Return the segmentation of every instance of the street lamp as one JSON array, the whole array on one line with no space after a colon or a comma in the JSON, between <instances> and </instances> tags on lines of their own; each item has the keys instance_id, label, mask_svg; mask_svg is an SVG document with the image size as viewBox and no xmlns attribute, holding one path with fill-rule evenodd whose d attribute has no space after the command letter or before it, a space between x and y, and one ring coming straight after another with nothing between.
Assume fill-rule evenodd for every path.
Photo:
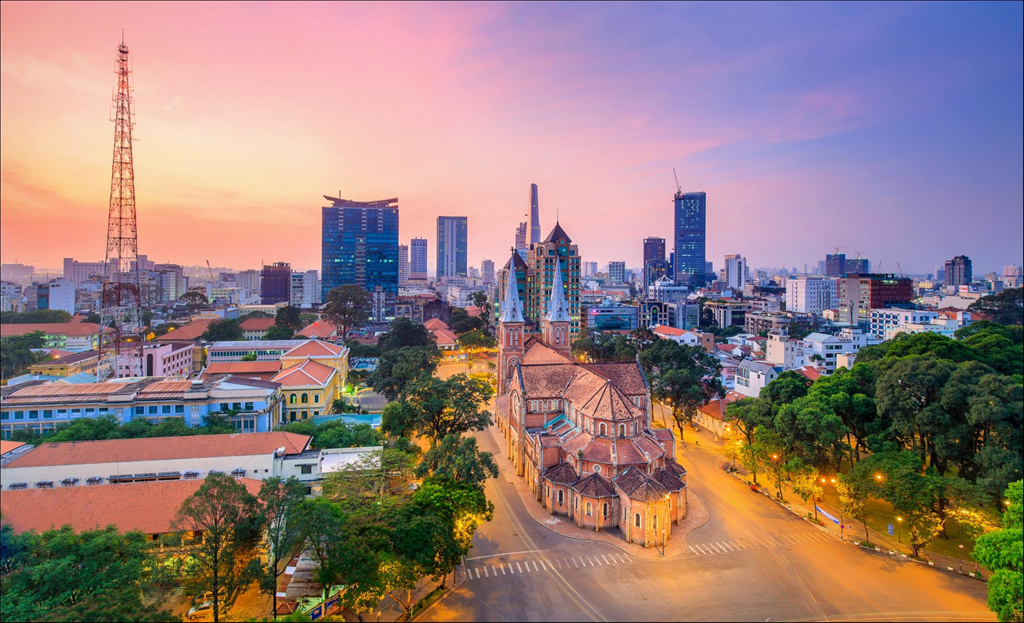
<instances>
[{"instance_id":1,"label":"street lamp","mask_svg":"<svg viewBox=\"0 0 1024 623\"><path fill-rule=\"evenodd\" d=\"M883 479L883 475L879 473L876 473L875 476L876 481L877 481L881 482Z\"/></svg>"},{"instance_id":2,"label":"street lamp","mask_svg":"<svg viewBox=\"0 0 1024 623\"><path fill-rule=\"evenodd\" d=\"M899 516L896 517L897 523L897 536L898 542L902 543L901 542L901 529L900 529L903 521L903 517Z\"/></svg>"}]
</instances>

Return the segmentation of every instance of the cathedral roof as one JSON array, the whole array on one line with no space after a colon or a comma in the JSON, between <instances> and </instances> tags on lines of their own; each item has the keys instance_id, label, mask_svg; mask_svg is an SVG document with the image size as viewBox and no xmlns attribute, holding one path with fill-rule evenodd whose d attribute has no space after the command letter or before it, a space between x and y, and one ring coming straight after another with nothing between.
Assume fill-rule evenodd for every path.
<instances>
[{"instance_id":1,"label":"cathedral roof","mask_svg":"<svg viewBox=\"0 0 1024 623\"><path fill-rule=\"evenodd\" d=\"M522 303L519 297L515 272L513 269L507 272L507 280L505 296L500 308L501 312L500 318L500 322L523 322ZM519 254L513 252L514 257Z\"/></svg>"},{"instance_id":2,"label":"cathedral roof","mask_svg":"<svg viewBox=\"0 0 1024 623\"><path fill-rule=\"evenodd\" d=\"M567 243L571 243L571 239L569 237L560 226L560 225L557 221L556 224L547 237L543 242L547 242L563 240Z\"/></svg>"},{"instance_id":3,"label":"cathedral roof","mask_svg":"<svg viewBox=\"0 0 1024 623\"><path fill-rule=\"evenodd\" d=\"M578 481L578 474L571 464L567 463L560 463L547 469L544 474L545 479L554 484L572 485Z\"/></svg>"},{"instance_id":4,"label":"cathedral roof","mask_svg":"<svg viewBox=\"0 0 1024 623\"><path fill-rule=\"evenodd\" d=\"M583 412L596 418L611 420L630 420L643 415L643 411L637 407L609 380L605 380L599 389L594 393L579 407Z\"/></svg>"},{"instance_id":5,"label":"cathedral roof","mask_svg":"<svg viewBox=\"0 0 1024 623\"><path fill-rule=\"evenodd\" d=\"M524 269L528 267L525 261L519 253L514 251L509 259L504 266L505 270L513 267L516 269Z\"/></svg>"},{"instance_id":6,"label":"cathedral roof","mask_svg":"<svg viewBox=\"0 0 1024 623\"><path fill-rule=\"evenodd\" d=\"M561 262L560 258L556 258L556 262L551 293L549 299L546 318L547 322L571 322L568 310L561 273Z\"/></svg>"},{"instance_id":7,"label":"cathedral roof","mask_svg":"<svg viewBox=\"0 0 1024 623\"><path fill-rule=\"evenodd\" d=\"M583 496L599 498L612 497L618 497L612 481L596 473L591 473L578 481L573 487L576 492Z\"/></svg>"},{"instance_id":8,"label":"cathedral roof","mask_svg":"<svg viewBox=\"0 0 1024 623\"><path fill-rule=\"evenodd\" d=\"M614 479L615 485L632 500L643 501L655 501L665 499L671 492L663 485L649 476L640 469L631 467Z\"/></svg>"},{"instance_id":9,"label":"cathedral roof","mask_svg":"<svg viewBox=\"0 0 1024 623\"><path fill-rule=\"evenodd\" d=\"M549 364L573 364L572 359L561 353L553 349L545 343L539 340L530 340L524 353L522 360L524 365Z\"/></svg>"}]
</instances>

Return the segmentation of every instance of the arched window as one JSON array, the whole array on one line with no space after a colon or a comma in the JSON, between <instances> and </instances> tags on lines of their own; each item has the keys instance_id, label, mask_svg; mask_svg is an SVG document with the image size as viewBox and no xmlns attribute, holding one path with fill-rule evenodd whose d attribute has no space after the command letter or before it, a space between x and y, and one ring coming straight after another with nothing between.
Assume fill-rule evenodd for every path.
<instances>
[{"instance_id":1,"label":"arched window","mask_svg":"<svg viewBox=\"0 0 1024 623\"><path fill-rule=\"evenodd\" d=\"M559 490L557 493L558 503L560 505L562 505L564 501L564 494L563 490Z\"/></svg>"},{"instance_id":2,"label":"arched window","mask_svg":"<svg viewBox=\"0 0 1024 623\"><path fill-rule=\"evenodd\" d=\"M306 393L302 393L300 399L301 403L305 404L308 403L308 394Z\"/></svg>"},{"instance_id":3,"label":"arched window","mask_svg":"<svg viewBox=\"0 0 1024 623\"><path fill-rule=\"evenodd\" d=\"M607 433L605 424L601 423L599 426L599 435L602 436L606 436Z\"/></svg>"},{"instance_id":4,"label":"arched window","mask_svg":"<svg viewBox=\"0 0 1024 623\"><path fill-rule=\"evenodd\" d=\"M297 395L293 393L291 393L289 398L289 402L290 404L294 404L296 403Z\"/></svg>"},{"instance_id":5,"label":"arched window","mask_svg":"<svg viewBox=\"0 0 1024 623\"><path fill-rule=\"evenodd\" d=\"M653 530L657 530L658 528L658 517L655 513L653 516L652 514L652 526Z\"/></svg>"},{"instance_id":6,"label":"arched window","mask_svg":"<svg viewBox=\"0 0 1024 623\"><path fill-rule=\"evenodd\" d=\"M641 517L639 513L635 513L635 527L641 527Z\"/></svg>"},{"instance_id":7,"label":"arched window","mask_svg":"<svg viewBox=\"0 0 1024 623\"><path fill-rule=\"evenodd\" d=\"M626 435L626 425L624 424L620 424L619 427L619 436L621 437L625 437Z\"/></svg>"},{"instance_id":8,"label":"arched window","mask_svg":"<svg viewBox=\"0 0 1024 623\"><path fill-rule=\"evenodd\" d=\"M608 503L604 503L602 509L602 515L605 520L609 517L609 505Z\"/></svg>"},{"instance_id":9,"label":"arched window","mask_svg":"<svg viewBox=\"0 0 1024 623\"><path fill-rule=\"evenodd\" d=\"M587 502L585 506L586 511L585 511L587 516L592 516L592 504L591 502Z\"/></svg>"}]
</instances>

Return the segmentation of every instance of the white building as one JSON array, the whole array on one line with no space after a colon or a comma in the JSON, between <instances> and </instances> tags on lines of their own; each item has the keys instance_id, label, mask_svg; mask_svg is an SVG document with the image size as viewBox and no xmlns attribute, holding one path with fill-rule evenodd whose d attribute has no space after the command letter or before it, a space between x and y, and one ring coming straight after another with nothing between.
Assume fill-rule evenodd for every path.
<instances>
[{"instance_id":1,"label":"white building","mask_svg":"<svg viewBox=\"0 0 1024 623\"><path fill-rule=\"evenodd\" d=\"M625 261L609 261L608 273L609 281L614 284L620 284L625 283Z\"/></svg>"},{"instance_id":2,"label":"white building","mask_svg":"<svg viewBox=\"0 0 1024 623\"><path fill-rule=\"evenodd\" d=\"M34 299L35 309L61 310L73 315L75 311L75 284L69 279L56 279L46 283L36 284L30 288L30 298ZM30 299L30 309L32 302Z\"/></svg>"},{"instance_id":3,"label":"white building","mask_svg":"<svg viewBox=\"0 0 1024 623\"><path fill-rule=\"evenodd\" d=\"M742 359L737 366L734 387L736 392L746 397L757 398L764 387L769 383L777 378L783 368L760 362Z\"/></svg>"},{"instance_id":4,"label":"white building","mask_svg":"<svg viewBox=\"0 0 1024 623\"><path fill-rule=\"evenodd\" d=\"M245 291L243 304L259 304L261 296L261 274L260 270L250 269L237 273L236 283L238 287Z\"/></svg>"},{"instance_id":5,"label":"white building","mask_svg":"<svg viewBox=\"0 0 1024 623\"><path fill-rule=\"evenodd\" d=\"M728 288L739 290L743 288L747 271L747 264L745 259L739 254L725 255L723 272L724 280Z\"/></svg>"},{"instance_id":6,"label":"white building","mask_svg":"<svg viewBox=\"0 0 1024 623\"><path fill-rule=\"evenodd\" d=\"M23 311L23 307L22 286L17 283L4 281L0 283L0 312L19 312Z\"/></svg>"},{"instance_id":7,"label":"white building","mask_svg":"<svg viewBox=\"0 0 1024 623\"><path fill-rule=\"evenodd\" d=\"M837 308L839 304L838 293L838 283L836 279L824 277L815 277L802 276L786 278L786 311L808 313L819 315L825 310Z\"/></svg>"},{"instance_id":8,"label":"white building","mask_svg":"<svg viewBox=\"0 0 1024 623\"><path fill-rule=\"evenodd\" d=\"M937 311L890 308L870 309L870 333L876 337L886 339L890 329L894 330L893 335L910 324L927 324L937 319L939 315Z\"/></svg>"},{"instance_id":9,"label":"white building","mask_svg":"<svg viewBox=\"0 0 1024 623\"><path fill-rule=\"evenodd\" d=\"M805 356L803 346L799 340L791 339L785 331L773 331L769 332L766 347L765 362L782 367L783 370L791 370L808 365L809 361Z\"/></svg>"},{"instance_id":10,"label":"white building","mask_svg":"<svg viewBox=\"0 0 1024 623\"><path fill-rule=\"evenodd\" d=\"M399 258L398 262L399 274L399 286L402 287L407 285L409 278L409 271L410 267L409 258L409 246L400 244L398 248L398 254Z\"/></svg>"},{"instance_id":11,"label":"white building","mask_svg":"<svg viewBox=\"0 0 1024 623\"><path fill-rule=\"evenodd\" d=\"M63 278L71 281L75 288L82 282L86 281L95 276L102 277L106 276L106 263L102 261L98 262L81 262L77 261L72 258L64 258L63 263Z\"/></svg>"},{"instance_id":12,"label":"white building","mask_svg":"<svg viewBox=\"0 0 1024 623\"><path fill-rule=\"evenodd\" d=\"M315 304L320 302L320 288L318 274L316 270L310 270L303 272L292 272L290 284L290 293L289 304L294 307L305 308L310 308Z\"/></svg>"},{"instance_id":13,"label":"white building","mask_svg":"<svg viewBox=\"0 0 1024 623\"><path fill-rule=\"evenodd\" d=\"M819 333L811 333L801 341L804 353L812 365L818 361L822 364L828 374L834 372L837 366L836 356L840 354L850 355L855 354L861 349L867 346L880 343L882 340L864 332L859 329L849 328L844 328L839 335L831 335Z\"/></svg>"}]
</instances>

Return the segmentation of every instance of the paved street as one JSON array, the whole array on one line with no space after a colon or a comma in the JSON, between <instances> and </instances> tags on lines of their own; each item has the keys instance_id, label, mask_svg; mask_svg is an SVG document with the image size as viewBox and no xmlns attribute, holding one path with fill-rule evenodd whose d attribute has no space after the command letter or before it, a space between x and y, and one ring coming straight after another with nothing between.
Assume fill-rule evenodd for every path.
<instances>
[{"instance_id":1,"label":"paved street","mask_svg":"<svg viewBox=\"0 0 1024 623\"><path fill-rule=\"evenodd\" d=\"M690 446L680 458L689 471L690 492L702 498L710 514L707 524L688 534L686 554L665 560L642 560L629 556L630 547L560 537L531 519L505 473L488 484L487 495L495 504L495 520L479 529L468 564L470 580L425 615L427 620L550 621L679 620L995 620L985 607L985 586L980 582L857 550L797 518L720 470L721 458L706 449ZM477 434L483 450L499 452L490 432Z\"/></svg>"}]
</instances>

